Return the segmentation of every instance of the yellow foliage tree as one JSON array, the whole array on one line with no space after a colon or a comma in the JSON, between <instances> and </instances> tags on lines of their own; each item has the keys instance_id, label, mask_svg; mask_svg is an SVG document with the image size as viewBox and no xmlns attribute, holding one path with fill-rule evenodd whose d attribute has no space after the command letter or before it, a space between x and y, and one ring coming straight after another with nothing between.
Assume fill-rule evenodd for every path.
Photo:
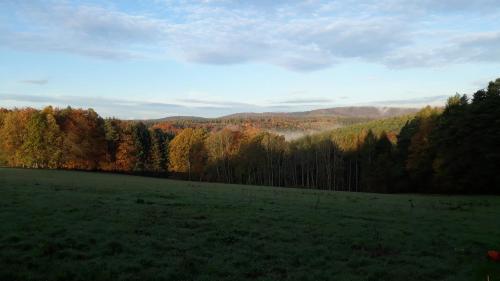
<instances>
[{"instance_id":1,"label":"yellow foliage tree","mask_svg":"<svg viewBox=\"0 0 500 281\"><path fill-rule=\"evenodd\" d=\"M205 145L205 141L206 135L203 129L199 129L187 128L180 132L169 144L169 170L174 173L187 174L190 180L193 175L201 176L204 170L207 157L207 153Z\"/></svg>"}]
</instances>

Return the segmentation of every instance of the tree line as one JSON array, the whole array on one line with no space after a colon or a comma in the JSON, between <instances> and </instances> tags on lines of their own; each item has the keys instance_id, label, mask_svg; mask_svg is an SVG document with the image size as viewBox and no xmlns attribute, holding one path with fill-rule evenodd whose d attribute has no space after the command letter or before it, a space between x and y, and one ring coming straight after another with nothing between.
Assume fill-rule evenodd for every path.
<instances>
[{"instance_id":1,"label":"tree line","mask_svg":"<svg viewBox=\"0 0 500 281\"><path fill-rule=\"evenodd\" d=\"M457 193L500 193L500 78L470 97L458 94L450 98L444 108L426 107L415 115L380 120L338 129L327 133L311 135L292 141L286 141L284 137L250 127L238 130L229 128L209 130L205 128L187 128L173 132L160 126L110 118L103 119L95 111L69 108L59 109L50 107L40 110L29 108L9 110L0 108L0 163L13 167L92 170L132 173L205 181L348 191L380 192Z\"/></svg>"}]
</instances>

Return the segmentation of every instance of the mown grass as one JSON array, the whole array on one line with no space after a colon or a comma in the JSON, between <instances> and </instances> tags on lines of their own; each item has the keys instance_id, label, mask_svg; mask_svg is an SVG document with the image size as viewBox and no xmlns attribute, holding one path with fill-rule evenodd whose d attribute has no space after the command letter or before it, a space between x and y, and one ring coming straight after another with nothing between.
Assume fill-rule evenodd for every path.
<instances>
[{"instance_id":1,"label":"mown grass","mask_svg":"<svg viewBox=\"0 0 500 281\"><path fill-rule=\"evenodd\" d=\"M361 194L278 188L187 182L120 175L63 171L0 169L0 280L487 280L500 280L500 264L486 260L486 250L500 248L500 197L480 197Z\"/></svg>"}]
</instances>

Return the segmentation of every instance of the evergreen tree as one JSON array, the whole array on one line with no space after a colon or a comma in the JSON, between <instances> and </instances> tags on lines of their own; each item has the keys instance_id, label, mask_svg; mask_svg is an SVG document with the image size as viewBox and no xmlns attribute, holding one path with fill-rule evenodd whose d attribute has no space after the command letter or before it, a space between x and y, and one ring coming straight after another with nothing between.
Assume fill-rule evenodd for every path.
<instances>
[{"instance_id":1,"label":"evergreen tree","mask_svg":"<svg viewBox=\"0 0 500 281\"><path fill-rule=\"evenodd\" d=\"M106 153L107 157L107 161L110 163L114 163L116 160L116 154L119 142L119 120L112 118L107 118L104 122L105 139L106 141L107 149Z\"/></svg>"},{"instance_id":2,"label":"evergreen tree","mask_svg":"<svg viewBox=\"0 0 500 281\"><path fill-rule=\"evenodd\" d=\"M141 172L147 170L147 162L149 158L149 154L151 145L151 139L149 131L145 124L140 122L133 125L133 137L135 148L136 157L136 161L134 171Z\"/></svg>"},{"instance_id":3,"label":"evergreen tree","mask_svg":"<svg viewBox=\"0 0 500 281\"><path fill-rule=\"evenodd\" d=\"M163 132L159 129L155 129L150 133L151 137L150 165L150 169L152 172L159 173L165 172L167 168L167 158L168 140Z\"/></svg>"}]
</instances>

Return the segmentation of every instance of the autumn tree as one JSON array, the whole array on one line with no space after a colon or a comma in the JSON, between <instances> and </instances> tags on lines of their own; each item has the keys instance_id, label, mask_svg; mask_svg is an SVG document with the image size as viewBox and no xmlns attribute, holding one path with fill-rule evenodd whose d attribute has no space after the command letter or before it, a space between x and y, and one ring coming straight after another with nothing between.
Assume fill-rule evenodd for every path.
<instances>
[{"instance_id":1,"label":"autumn tree","mask_svg":"<svg viewBox=\"0 0 500 281\"><path fill-rule=\"evenodd\" d=\"M182 131L177 135L174 138L169 145L169 170L175 173L187 175L188 179L192 179L193 176L201 177L204 170L207 154L204 141L206 136L204 130L188 128Z\"/></svg>"},{"instance_id":2,"label":"autumn tree","mask_svg":"<svg viewBox=\"0 0 500 281\"><path fill-rule=\"evenodd\" d=\"M63 153L64 157L63 164L63 168L73 169L94 170L99 168L99 164L105 156L105 149L106 145L103 119L92 109L85 110L81 109L73 109L69 107L57 113L57 121L64 135L63 144L64 149Z\"/></svg>"},{"instance_id":3,"label":"autumn tree","mask_svg":"<svg viewBox=\"0 0 500 281\"><path fill-rule=\"evenodd\" d=\"M7 109L1 108L0 109L0 138L1 138L1 133L5 118L9 112ZM3 139L1 139L0 140L0 165L6 165L7 163L7 157L2 147Z\"/></svg>"},{"instance_id":4,"label":"autumn tree","mask_svg":"<svg viewBox=\"0 0 500 281\"><path fill-rule=\"evenodd\" d=\"M241 132L227 129L220 130L222 131L212 133L207 137L206 142L208 161L208 166L213 172L216 180L230 183L234 181L235 173L236 158L239 152L243 136Z\"/></svg>"},{"instance_id":5,"label":"autumn tree","mask_svg":"<svg viewBox=\"0 0 500 281\"><path fill-rule=\"evenodd\" d=\"M31 116L26 126L25 136L20 149L22 154L19 157L24 166L36 168L59 168L61 164L63 148L62 146L63 142L62 134L56 121L54 115L53 108L49 107L40 112L34 112Z\"/></svg>"},{"instance_id":6,"label":"autumn tree","mask_svg":"<svg viewBox=\"0 0 500 281\"><path fill-rule=\"evenodd\" d=\"M133 134L133 125L129 121L120 123L119 135L119 139L117 148L115 166L118 171L127 172L132 172L136 164L136 148L134 139Z\"/></svg>"},{"instance_id":7,"label":"autumn tree","mask_svg":"<svg viewBox=\"0 0 500 281\"><path fill-rule=\"evenodd\" d=\"M23 160L21 148L24 142L26 135L26 129L28 122L36 111L36 110L29 108L21 110L17 109L6 113L3 119L3 123L0 129L0 148L2 152L4 160L8 165L16 167L19 166L23 166Z\"/></svg>"}]
</instances>

